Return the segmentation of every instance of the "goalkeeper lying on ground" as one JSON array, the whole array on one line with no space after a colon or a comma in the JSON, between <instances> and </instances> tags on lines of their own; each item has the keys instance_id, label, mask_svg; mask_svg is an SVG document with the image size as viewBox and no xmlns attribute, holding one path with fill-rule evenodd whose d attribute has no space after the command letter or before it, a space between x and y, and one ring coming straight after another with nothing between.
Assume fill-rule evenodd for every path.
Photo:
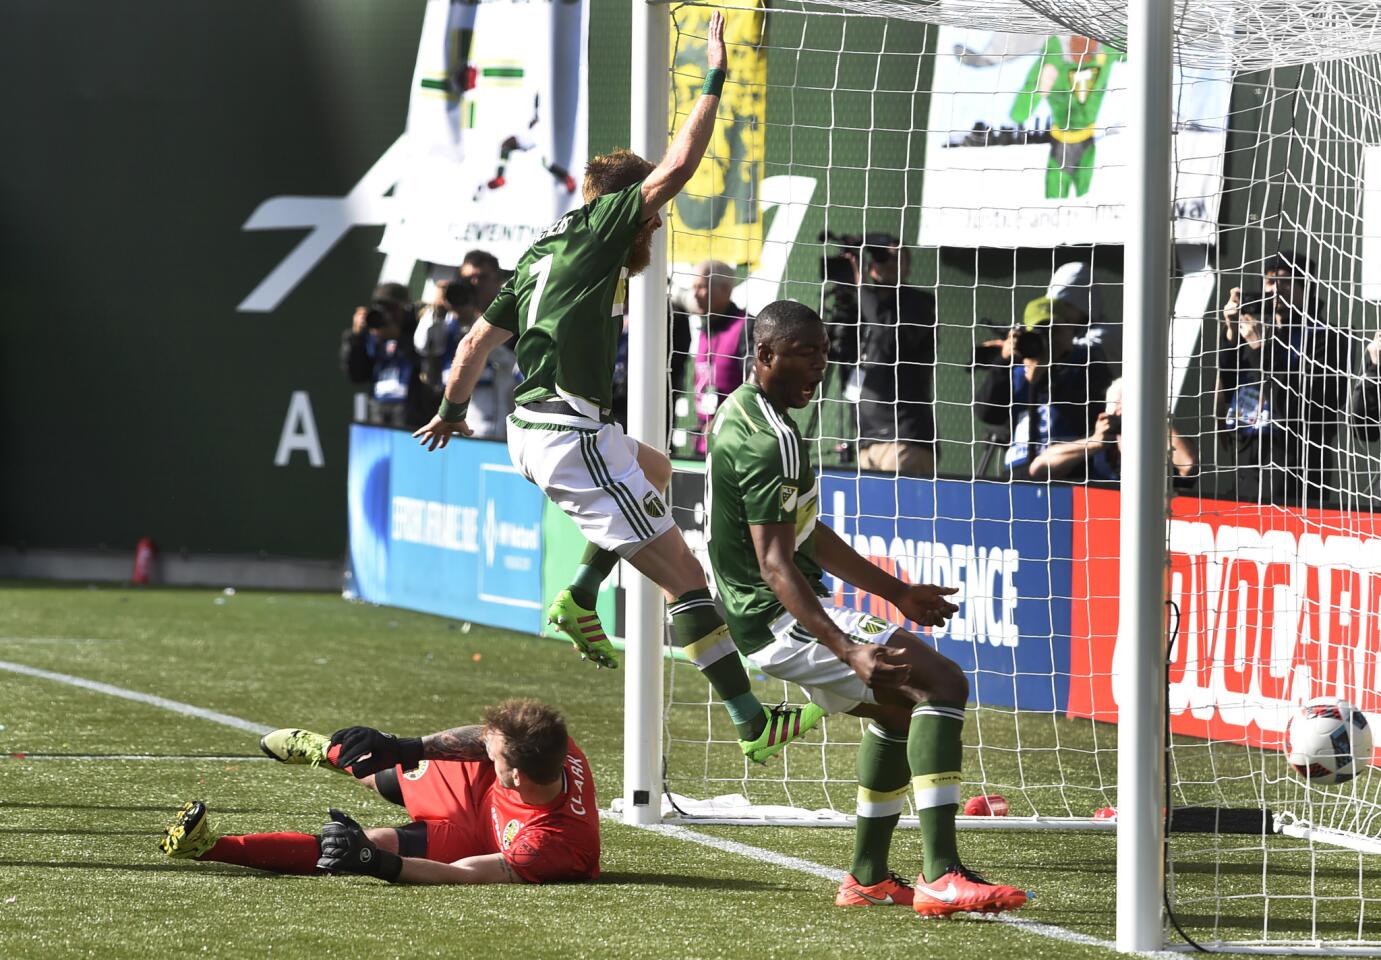
<instances>
[{"instance_id":1,"label":"goalkeeper lying on ground","mask_svg":"<svg viewBox=\"0 0 1381 960\"><path fill-rule=\"evenodd\" d=\"M187 803L160 842L168 856L234 864L282 873L357 873L395 882L424 884L541 882L592 880L599 875L600 842L595 787L588 763L555 710L532 699L511 699L484 711L484 724L458 727L422 738L397 738L366 727L348 727L329 737L297 729L281 729L262 737L261 747L269 756L286 763L320 765L352 774L385 798L406 808L413 821L399 828L364 828L334 808L319 837L295 832L222 837L213 831L204 802Z\"/></svg>"},{"instance_id":2,"label":"goalkeeper lying on ground","mask_svg":"<svg viewBox=\"0 0 1381 960\"><path fill-rule=\"evenodd\" d=\"M963 866L958 855L955 821L961 786L962 728L969 684L960 667L898 626L852 609L827 605L821 570L894 604L904 616L923 625L942 625L958 608L944 598L955 589L904 583L867 561L826 525L817 524L819 489L806 447L788 411L808 405L824 377L829 346L825 325L814 311L793 301L777 301L762 309L755 324L755 382L742 385L721 404L710 428L707 474L708 550L730 631L743 654L764 673L800 685L815 704L829 713L847 712L871 720L858 751L858 802L854 862L835 899L839 906L908 905L924 916L1009 910L1025 904L1028 894L1011 887L991 884ZM887 868L890 842L908 793L913 791L924 845L924 865L914 887Z\"/></svg>"}]
</instances>

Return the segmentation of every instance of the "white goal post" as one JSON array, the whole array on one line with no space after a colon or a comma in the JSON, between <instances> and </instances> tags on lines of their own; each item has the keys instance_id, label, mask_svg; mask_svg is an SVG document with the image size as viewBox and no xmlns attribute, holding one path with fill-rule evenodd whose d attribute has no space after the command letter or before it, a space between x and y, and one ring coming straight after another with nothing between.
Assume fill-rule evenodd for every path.
<instances>
[{"instance_id":1,"label":"white goal post","mask_svg":"<svg viewBox=\"0 0 1381 960\"><path fill-rule=\"evenodd\" d=\"M871 248L912 249L912 277L887 282L934 290L939 315L931 359L940 479L916 480L859 468L868 440L855 385L841 375L799 419L816 464L829 470L819 520L900 576L963 586L959 623L927 638L969 671L973 693L965 737L966 795L1002 794L1010 816L961 816L961 828L1116 831L1118 949L1159 951L1181 912L1198 941L1226 951L1381 955L1381 770L1368 769L1344 788L1302 782L1283 758L1284 722L1291 706L1326 692L1381 714L1381 459L1373 439L1359 439L1350 400L1266 417L1267 370L1250 413L1222 379L1235 344L1222 304L1248 296L1284 249L1311 289L1331 296L1346 352L1291 346L1335 381L1354 383L1381 310L1381 5L1349 0L1127 0L731 0L724 4L631 1L631 149L657 159L682 119L704 40L698 13L715 6L757 28L730 34L730 76L707 178L687 188L693 204L665 212L648 270L629 282L628 433L674 456L671 504L698 555L695 350L710 337L710 318L696 316L689 289L699 271L734 270L735 302L750 314L779 296L802 300L829 318L841 263L864 271ZM670 655L661 591L641 577L625 576L624 821L851 826L858 722L841 716L761 769L743 762L722 706L691 665ZM976 424L983 348L1033 299L1060 300L1079 284L1089 330L1106 307L1107 351L1118 350L1119 486L1014 473L1035 448L1036 407L991 430ZM1106 55L1101 79L1070 76L1071 96L1101 98L1110 74L1118 77L1120 120L1070 131L1054 120L1040 47L1071 36ZM1247 491L1238 438L1255 415L1293 452L1335 444L1317 475L1301 462L1296 496ZM1002 93L1037 105L974 124L950 90L956 64L1003 77ZM1198 450L1193 497L1168 490L1165 452L1183 439ZM966 196L1015 173L1046 192L1030 203ZM666 323L668 293L688 322L692 346L674 346ZM799 689L755 675L762 701L803 700ZM835 599L887 617L889 611L840 588ZM956 28L988 37L987 47L950 45ZM1310 406L1291 380L1279 394ZM896 383L915 372L894 357Z\"/></svg>"}]
</instances>

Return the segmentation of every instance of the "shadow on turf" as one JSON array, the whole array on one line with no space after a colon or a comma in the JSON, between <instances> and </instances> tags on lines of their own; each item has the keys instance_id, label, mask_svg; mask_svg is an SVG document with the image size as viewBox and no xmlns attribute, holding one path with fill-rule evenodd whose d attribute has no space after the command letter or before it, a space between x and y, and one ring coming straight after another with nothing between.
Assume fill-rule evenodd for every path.
<instances>
[{"instance_id":1,"label":"shadow on turf","mask_svg":"<svg viewBox=\"0 0 1381 960\"><path fill-rule=\"evenodd\" d=\"M1172 868L1175 873L1206 875L1216 874L1261 877L1262 873L1262 863L1225 863L1182 861L1175 861ZM1316 865L1311 868L1298 867L1293 868L1276 865L1271 870L1272 876L1293 875L1302 878L1313 876L1348 880L1356 878L1358 874L1357 867Z\"/></svg>"},{"instance_id":2,"label":"shadow on turf","mask_svg":"<svg viewBox=\"0 0 1381 960\"><path fill-rule=\"evenodd\" d=\"M653 886L675 888L751 891L786 889L788 885L742 878L707 877L679 874L655 874L644 872L620 871L601 872L597 885L624 885L642 887Z\"/></svg>"},{"instance_id":3,"label":"shadow on turf","mask_svg":"<svg viewBox=\"0 0 1381 960\"><path fill-rule=\"evenodd\" d=\"M1259 936L1263 925L1261 916L1215 916L1199 914L1186 914L1176 911L1175 917L1190 935L1198 939L1212 939L1214 929L1240 931L1245 935ZM1285 918L1273 913L1269 922L1269 928L1272 934L1288 933L1309 935L1314 932L1356 936L1359 928L1357 921L1319 919L1313 922L1307 918Z\"/></svg>"}]
</instances>

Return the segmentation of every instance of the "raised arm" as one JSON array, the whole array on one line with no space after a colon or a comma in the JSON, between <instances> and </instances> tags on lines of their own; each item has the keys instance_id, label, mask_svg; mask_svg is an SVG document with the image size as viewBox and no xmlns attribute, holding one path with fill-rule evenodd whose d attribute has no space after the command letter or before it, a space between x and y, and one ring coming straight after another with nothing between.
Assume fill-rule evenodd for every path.
<instances>
[{"instance_id":1,"label":"raised arm","mask_svg":"<svg viewBox=\"0 0 1381 960\"><path fill-rule=\"evenodd\" d=\"M723 37L724 21L722 14L717 11L710 20L707 42L707 74L702 93L666 154L642 185L643 217L649 217L672 199L694 175L709 143L714 127L725 71L726 55Z\"/></svg>"},{"instance_id":2,"label":"raised arm","mask_svg":"<svg viewBox=\"0 0 1381 960\"><path fill-rule=\"evenodd\" d=\"M469 724L423 737L399 737L366 726L355 726L335 731L330 740L334 751L332 763L360 779L399 764L405 769L413 769L424 759L440 759L470 761L489 759L483 737L483 726Z\"/></svg>"},{"instance_id":3,"label":"raised arm","mask_svg":"<svg viewBox=\"0 0 1381 960\"><path fill-rule=\"evenodd\" d=\"M466 725L433 734L422 738L422 757L429 759L439 759L469 761L489 759L482 734L484 729L482 725Z\"/></svg>"}]
</instances>

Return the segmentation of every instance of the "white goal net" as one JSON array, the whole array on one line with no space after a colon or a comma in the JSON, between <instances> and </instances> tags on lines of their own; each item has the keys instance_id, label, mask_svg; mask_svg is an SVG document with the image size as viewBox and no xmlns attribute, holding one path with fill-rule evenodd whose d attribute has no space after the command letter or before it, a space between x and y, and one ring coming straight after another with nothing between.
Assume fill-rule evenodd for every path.
<instances>
[{"instance_id":1,"label":"white goal net","mask_svg":"<svg viewBox=\"0 0 1381 960\"><path fill-rule=\"evenodd\" d=\"M922 637L967 670L972 694L965 730L965 797L1002 797L1007 815L962 817L964 826L1114 829L1116 795L1121 329L1130 109L1123 6L1104 2L830 0L729 6L730 74L710 155L671 214L673 510L694 547L704 538L703 429L718 401L743 379L753 312L782 296L816 306L830 325L833 365L819 398L796 417L821 473L821 519L874 562L906 579L958 586L959 616ZM1286 763L1285 726L1300 703L1327 695L1353 703L1381 728L1381 452L1381 338L1381 245L1381 8L1368 3L1176 3L1172 300L1167 508L1168 914L1190 940L1236 948L1381 952L1381 773L1367 763L1344 785L1311 785ZM745 763L727 714L690 663L669 661L664 720L666 813L695 821L850 824L860 721L842 715L762 768ZM673 131L700 88L708 7L690 3L672 8ZM828 581L836 601L899 620L887 604ZM763 702L804 701L802 691L758 675L753 686Z\"/></svg>"}]
</instances>

